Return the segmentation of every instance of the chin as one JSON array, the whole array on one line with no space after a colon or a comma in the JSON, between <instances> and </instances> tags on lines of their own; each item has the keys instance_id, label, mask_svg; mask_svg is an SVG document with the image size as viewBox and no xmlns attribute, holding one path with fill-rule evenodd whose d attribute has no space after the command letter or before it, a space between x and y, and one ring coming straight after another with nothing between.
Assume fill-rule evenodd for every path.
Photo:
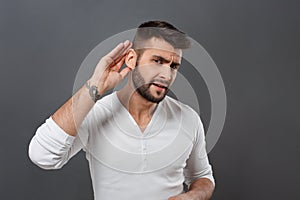
<instances>
[{"instance_id":1,"label":"chin","mask_svg":"<svg viewBox=\"0 0 300 200\"><path fill-rule=\"evenodd\" d=\"M166 96L166 92L162 92L159 94L156 93L158 92L153 92L155 93L151 95L152 97L150 101L155 102L153 103L158 103L162 101L165 97Z\"/></svg>"},{"instance_id":2,"label":"chin","mask_svg":"<svg viewBox=\"0 0 300 200\"><path fill-rule=\"evenodd\" d=\"M136 91L145 99L150 102L154 103L158 103L162 101L165 97L167 93L168 90L160 91L154 90L153 88L149 87L139 87L141 88L137 88Z\"/></svg>"}]
</instances>

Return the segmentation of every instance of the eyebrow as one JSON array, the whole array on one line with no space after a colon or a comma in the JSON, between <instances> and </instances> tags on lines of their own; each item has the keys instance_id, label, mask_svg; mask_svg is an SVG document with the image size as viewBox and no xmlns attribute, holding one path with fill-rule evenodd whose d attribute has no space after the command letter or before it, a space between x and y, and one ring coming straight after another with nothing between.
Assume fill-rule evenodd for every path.
<instances>
[{"instance_id":1,"label":"eyebrow","mask_svg":"<svg viewBox=\"0 0 300 200\"><path fill-rule=\"evenodd\" d=\"M153 55L152 57L157 59L162 60L163 63L170 63L171 61L161 56L157 55ZM172 61L172 65L178 65L179 67L180 63L174 62L173 62Z\"/></svg>"}]
</instances>

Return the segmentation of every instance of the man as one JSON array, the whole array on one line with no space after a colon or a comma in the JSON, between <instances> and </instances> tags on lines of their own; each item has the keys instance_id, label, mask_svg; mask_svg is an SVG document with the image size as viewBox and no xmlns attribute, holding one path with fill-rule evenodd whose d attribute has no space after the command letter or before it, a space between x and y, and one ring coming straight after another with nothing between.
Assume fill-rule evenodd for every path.
<instances>
[{"instance_id":1,"label":"man","mask_svg":"<svg viewBox=\"0 0 300 200\"><path fill-rule=\"evenodd\" d=\"M159 21L150 21L139 26L133 42L126 41L121 43L99 61L93 74L83 87L76 93L43 124L38 129L29 146L29 155L32 161L44 169L59 169L74 155L82 148L85 152L90 167L95 199L112 200L116 199L171 200L201 200L210 199L214 189L214 181L211 168L206 153L203 126L197 113L187 106L167 96L167 92L174 80L181 62L182 51L191 45L186 35L167 22ZM103 94L121 82L128 75L128 80L125 86L120 90L104 97ZM188 192L184 193L183 183L188 184ZM121 67L125 62L126 68Z\"/></svg>"}]
</instances>

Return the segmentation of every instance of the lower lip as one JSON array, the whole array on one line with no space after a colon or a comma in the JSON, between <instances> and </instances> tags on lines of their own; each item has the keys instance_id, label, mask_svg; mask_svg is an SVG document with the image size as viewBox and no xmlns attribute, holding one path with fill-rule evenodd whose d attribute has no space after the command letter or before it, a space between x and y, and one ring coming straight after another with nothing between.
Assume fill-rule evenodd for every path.
<instances>
[{"instance_id":1,"label":"lower lip","mask_svg":"<svg viewBox=\"0 0 300 200\"><path fill-rule=\"evenodd\" d=\"M156 90L162 91L166 89L155 85L152 86L154 86Z\"/></svg>"}]
</instances>

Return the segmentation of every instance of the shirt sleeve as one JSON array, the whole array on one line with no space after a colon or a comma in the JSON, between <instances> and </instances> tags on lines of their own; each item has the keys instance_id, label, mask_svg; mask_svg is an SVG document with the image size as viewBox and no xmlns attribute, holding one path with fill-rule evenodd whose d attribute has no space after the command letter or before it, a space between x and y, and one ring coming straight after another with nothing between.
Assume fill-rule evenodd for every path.
<instances>
[{"instance_id":1,"label":"shirt sleeve","mask_svg":"<svg viewBox=\"0 0 300 200\"><path fill-rule=\"evenodd\" d=\"M29 156L33 163L44 169L58 169L68 162L69 159L82 149L87 141L88 136L88 132L84 121L79 129L80 137L78 133L76 137L75 137L68 134L56 124L52 117L49 117L37 130L35 134L31 140L28 151Z\"/></svg>"},{"instance_id":2,"label":"shirt sleeve","mask_svg":"<svg viewBox=\"0 0 300 200\"><path fill-rule=\"evenodd\" d=\"M192 151L187 161L187 164L184 170L185 179L185 183L188 187L196 180L200 178L208 178L215 186L215 181L213 175L212 168L209 162L206 150L206 147L205 138L203 126L199 116L198 115L195 123L197 124L196 137Z\"/></svg>"}]
</instances>

